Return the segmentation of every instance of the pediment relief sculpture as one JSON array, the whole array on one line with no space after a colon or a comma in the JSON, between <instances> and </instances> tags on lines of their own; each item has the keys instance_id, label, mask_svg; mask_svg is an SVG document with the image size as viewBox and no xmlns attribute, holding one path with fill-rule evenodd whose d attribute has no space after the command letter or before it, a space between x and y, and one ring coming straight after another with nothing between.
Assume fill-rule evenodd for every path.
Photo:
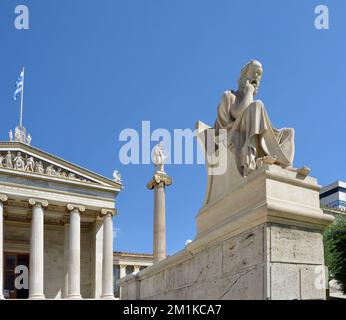
<instances>
[{"instance_id":1,"label":"pediment relief sculpture","mask_svg":"<svg viewBox=\"0 0 346 320\"><path fill-rule=\"evenodd\" d=\"M91 183L91 181L55 165L32 156L21 152L9 151L5 152L0 152L0 168L4 168L11 169L15 170L43 175L68 179Z\"/></svg>"}]
</instances>

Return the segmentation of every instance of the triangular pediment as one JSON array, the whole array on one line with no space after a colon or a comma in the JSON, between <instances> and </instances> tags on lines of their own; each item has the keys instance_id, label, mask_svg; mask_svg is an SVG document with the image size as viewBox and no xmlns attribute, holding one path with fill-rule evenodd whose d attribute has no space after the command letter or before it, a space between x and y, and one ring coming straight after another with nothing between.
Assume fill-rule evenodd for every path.
<instances>
[{"instance_id":1,"label":"triangular pediment","mask_svg":"<svg viewBox=\"0 0 346 320\"><path fill-rule=\"evenodd\" d=\"M0 172L12 173L19 175L25 175L29 177L45 179L68 183L96 186L96 185L101 186L119 191L122 189L122 185L118 183L100 175L83 168L24 143L18 142L0 142Z\"/></svg>"}]
</instances>

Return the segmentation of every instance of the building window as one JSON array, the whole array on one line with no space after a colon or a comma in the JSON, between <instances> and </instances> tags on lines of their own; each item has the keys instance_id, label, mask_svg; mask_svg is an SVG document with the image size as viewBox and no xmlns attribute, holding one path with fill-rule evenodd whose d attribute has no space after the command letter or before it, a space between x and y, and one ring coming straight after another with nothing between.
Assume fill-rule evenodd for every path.
<instances>
[{"instance_id":1,"label":"building window","mask_svg":"<svg viewBox=\"0 0 346 320\"><path fill-rule=\"evenodd\" d=\"M126 266L126 275L132 274L134 271L134 266L133 266L130 265Z\"/></svg>"},{"instance_id":2,"label":"building window","mask_svg":"<svg viewBox=\"0 0 346 320\"><path fill-rule=\"evenodd\" d=\"M141 271L147 268L147 266L140 266L139 270Z\"/></svg>"},{"instance_id":3,"label":"building window","mask_svg":"<svg viewBox=\"0 0 346 320\"><path fill-rule=\"evenodd\" d=\"M117 265L113 267L114 286L114 295L116 298L120 298L120 289L119 285L120 275L120 267L121 266Z\"/></svg>"}]
</instances>

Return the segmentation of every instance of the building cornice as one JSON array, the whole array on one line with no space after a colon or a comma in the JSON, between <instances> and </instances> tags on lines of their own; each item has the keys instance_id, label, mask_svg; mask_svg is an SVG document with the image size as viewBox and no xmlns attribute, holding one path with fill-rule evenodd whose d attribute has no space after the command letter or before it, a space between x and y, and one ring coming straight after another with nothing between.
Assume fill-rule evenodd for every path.
<instances>
[{"instance_id":1,"label":"building cornice","mask_svg":"<svg viewBox=\"0 0 346 320\"><path fill-rule=\"evenodd\" d=\"M93 172L70 162L34 147L28 145L20 142L0 142L0 151L20 151L31 154L36 157L41 158L46 161L50 162L55 165L71 171L77 174L85 176L92 180L97 180L101 185L105 185L111 188L115 191L121 191L123 187L122 184L109 179L99 174ZM31 173L34 177L36 176L40 178L45 177L51 180L53 178L58 179L56 177L47 176ZM69 182L76 182L68 179L64 179L59 177L60 181ZM13 172L16 170L8 170L7 171ZM27 172L21 172L25 174L29 172ZM87 185L84 182L83 185Z\"/></svg>"},{"instance_id":2,"label":"building cornice","mask_svg":"<svg viewBox=\"0 0 346 320\"><path fill-rule=\"evenodd\" d=\"M135 253L123 252L115 251L114 253L113 251L113 256L124 257L132 257L141 258L139 257L148 258L153 258L153 256L152 254L144 253Z\"/></svg>"}]
</instances>

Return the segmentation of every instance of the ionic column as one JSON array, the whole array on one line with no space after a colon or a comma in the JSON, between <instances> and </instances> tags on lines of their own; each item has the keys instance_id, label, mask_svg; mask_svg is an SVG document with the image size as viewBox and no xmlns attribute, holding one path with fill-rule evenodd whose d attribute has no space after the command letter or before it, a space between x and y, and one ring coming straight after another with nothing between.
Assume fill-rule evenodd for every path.
<instances>
[{"instance_id":1,"label":"ionic column","mask_svg":"<svg viewBox=\"0 0 346 320\"><path fill-rule=\"evenodd\" d=\"M44 208L48 206L48 201L45 200L29 199L29 203L32 207L31 231L30 248L29 271L29 299L45 299L44 290Z\"/></svg>"},{"instance_id":2,"label":"ionic column","mask_svg":"<svg viewBox=\"0 0 346 320\"><path fill-rule=\"evenodd\" d=\"M166 258L166 235L165 212L165 187L172 185L172 179L166 173L158 171L154 175L151 181L146 185L149 190L154 190L154 253L154 257L153 262L155 263L160 261Z\"/></svg>"},{"instance_id":3,"label":"ionic column","mask_svg":"<svg viewBox=\"0 0 346 320\"><path fill-rule=\"evenodd\" d=\"M67 207L70 212L69 242L68 279L68 299L81 299L80 288L80 245L81 223L80 214L85 211L85 207L78 205L67 204L69 205Z\"/></svg>"},{"instance_id":4,"label":"ionic column","mask_svg":"<svg viewBox=\"0 0 346 320\"><path fill-rule=\"evenodd\" d=\"M113 284L113 223L112 219L115 214L115 210L106 209L102 209L101 214L103 217L103 252L102 275L102 299L114 299Z\"/></svg>"},{"instance_id":5,"label":"ionic column","mask_svg":"<svg viewBox=\"0 0 346 320\"><path fill-rule=\"evenodd\" d=\"M64 298L68 298L68 288L69 284L68 279L69 257L69 241L70 223L68 215L63 218L64 228L64 287L63 296Z\"/></svg>"},{"instance_id":6,"label":"ionic column","mask_svg":"<svg viewBox=\"0 0 346 320\"><path fill-rule=\"evenodd\" d=\"M3 272L4 274L3 267L3 263L4 265L3 258L3 240L4 236L3 229L3 203L7 201L8 199L8 197L6 195L0 194L0 300L2 300L4 299L3 292Z\"/></svg>"}]
</instances>

